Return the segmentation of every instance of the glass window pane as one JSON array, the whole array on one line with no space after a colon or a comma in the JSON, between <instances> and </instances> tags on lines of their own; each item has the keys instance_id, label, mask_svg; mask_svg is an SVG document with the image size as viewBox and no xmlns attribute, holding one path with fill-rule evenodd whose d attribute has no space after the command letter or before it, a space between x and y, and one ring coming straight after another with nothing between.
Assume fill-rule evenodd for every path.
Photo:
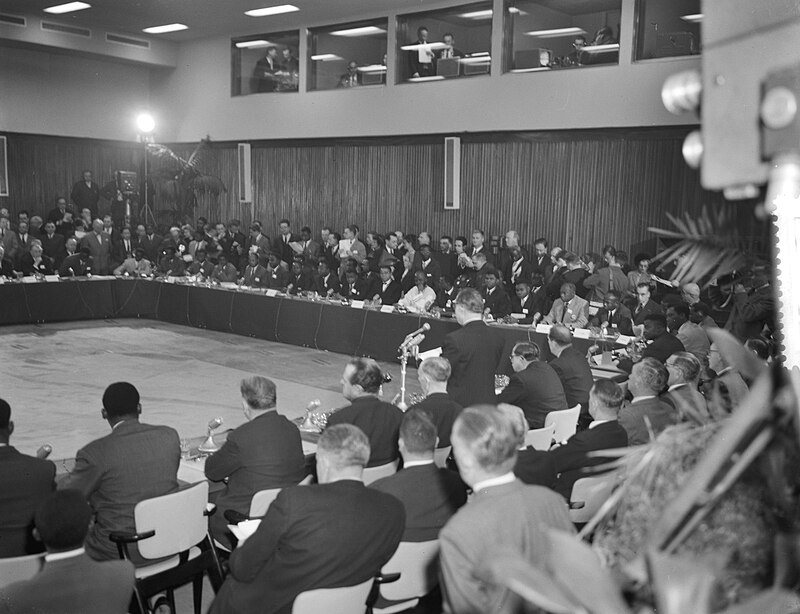
<instances>
[{"instance_id":1,"label":"glass window pane","mask_svg":"<svg viewBox=\"0 0 800 614\"><path fill-rule=\"evenodd\" d=\"M398 16L398 59L397 82L409 81L414 82L485 75L490 73L491 58L492 1L473 4L435 11Z\"/></svg>"},{"instance_id":2,"label":"glass window pane","mask_svg":"<svg viewBox=\"0 0 800 614\"><path fill-rule=\"evenodd\" d=\"M638 0L637 5L636 52L635 58L639 60L666 57L687 56L701 53L701 11L700 0Z\"/></svg>"},{"instance_id":3,"label":"glass window pane","mask_svg":"<svg viewBox=\"0 0 800 614\"><path fill-rule=\"evenodd\" d=\"M372 21L343 24L310 30L308 39L309 51L308 90L326 90L340 88L348 88L386 84L386 59L387 19Z\"/></svg>"},{"instance_id":4,"label":"glass window pane","mask_svg":"<svg viewBox=\"0 0 800 614\"><path fill-rule=\"evenodd\" d=\"M506 3L506 39L504 63L505 70L511 72L529 72L607 64L617 64L619 60L619 35L621 8L621 0L513 0Z\"/></svg>"},{"instance_id":5,"label":"glass window pane","mask_svg":"<svg viewBox=\"0 0 800 614\"><path fill-rule=\"evenodd\" d=\"M299 32L270 33L232 39L231 51L232 55L232 96L269 92L297 92L299 82L299 67L298 56Z\"/></svg>"}]
</instances>

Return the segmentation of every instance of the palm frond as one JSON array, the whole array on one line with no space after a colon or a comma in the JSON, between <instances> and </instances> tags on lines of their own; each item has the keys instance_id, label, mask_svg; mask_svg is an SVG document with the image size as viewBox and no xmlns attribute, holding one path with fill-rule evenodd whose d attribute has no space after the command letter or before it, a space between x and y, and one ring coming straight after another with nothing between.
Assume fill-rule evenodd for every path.
<instances>
[{"instance_id":1,"label":"palm frond","mask_svg":"<svg viewBox=\"0 0 800 614\"><path fill-rule=\"evenodd\" d=\"M692 217L688 212L679 217L666 212L666 216L675 229L665 229L650 227L649 231L664 239L674 242L656 255L655 259L660 262L659 271L673 267L670 278L681 283L695 282L705 286L713 279L742 268L752 261L767 258L757 247L757 242L753 236L744 236L738 226L734 208L722 206L708 208L704 206L698 216Z\"/></svg>"}]
</instances>

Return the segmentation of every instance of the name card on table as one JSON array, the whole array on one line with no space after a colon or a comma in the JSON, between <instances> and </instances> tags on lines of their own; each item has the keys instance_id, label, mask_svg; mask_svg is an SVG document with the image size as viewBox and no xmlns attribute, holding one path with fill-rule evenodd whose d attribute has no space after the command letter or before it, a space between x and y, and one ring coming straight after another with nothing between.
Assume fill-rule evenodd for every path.
<instances>
[{"instance_id":1,"label":"name card on table","mask_svg":"<svg viewBox=\"0 0 800 614\"><path fill-rule=\"evenodd\" d=\"M266 296L272 297L276 297L278 293L277 289L268 289L266 292Z\"/></svg>"},{"instance_id":2,"label":"name card on table","mask_svg":"<svg viewBox=\"0 0 800 614\"><path fill-rule=\"evenodd\" d=\"M22 283L37 283L38 279L34 276L26 276L21 279Z\"/></svg>"},{"instance_id":3,"label":"name card on table","mask_svg":"<svg viewBox=\"0 0 800 614\"><path fill-rule=\"evenodd\" d=\"M380 312L385 313L393 313L395 308L391 305L382 305L380 309Z\"/></svg>"},{"instance_id":4,"label":"name card on table","mask_svg":"<svg viewBox=\"0 0 800 614\"><path fill-rule=\"evenodd\" d=\"M588 329L576 328L573 332L573 336L576 338L589 339L591 335L591 331Z\"/></svg>"},{"instance_id":5,"label":"name card on table","mask_svg":"<svg viewBox=\"0 0 800 614\"><path fill-rule=\"evenodd\" d=\"M57 275L45 275L44 278L46 282L56 282L60 281L60 277Z\"/></svg>"},{"instance_id":6,"label":"name card on table","mask_svg":"<svg viewBox=\"0 0 800 614\"><path fill-rule=\"evenodd\" d=\"M550 332L551 326L546 324L537 324L535 332L544 334L548 334Z\"/></svg>"},{"instance_id":7,"label":"name card on table","mask_svg":"<svg viewBox=\"0 0 800 614\"><path fill-rule=\"evenodd\" d=\"M227 289L237 289L238 285L234 282L220 282L220 287Z\"/></svg>"},{"instance_id":8,"label":"name card on table","mask_svg":"<svg viewBox=\"0 0 800 614\"><path fill-rule=\"evenodd\" d=\"M619 344L628 345L631 341L633 338L629 336L623 335L619 335L615 341Z\"/></svg>"},{"instance_id":9,"label":"name card on table","mask_svg":"<svg viewBox=\"0 0 800 614\"><path fill-rule=\"evenodd\" d=\"M351 308L363 309L365 304L365 300L353 300L350 305Z\"/></svg>"}]
</instances>

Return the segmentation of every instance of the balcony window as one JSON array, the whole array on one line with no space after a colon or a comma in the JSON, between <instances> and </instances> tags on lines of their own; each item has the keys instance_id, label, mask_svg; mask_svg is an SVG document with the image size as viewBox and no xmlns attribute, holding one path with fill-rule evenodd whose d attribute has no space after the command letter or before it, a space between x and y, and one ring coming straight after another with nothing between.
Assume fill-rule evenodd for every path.
<instances>
[{"instance_id":1,"label":"balcony window","mask_svg":"<svg viewBox=\"0 0 800 614\"><path fill-rule=\"evenodd\" d=\"M619 35L621 8L621 0L587 0L579 2L572 0L511 0L505 6L505 48L504 67L507 72L531 72L619 63Z\"/></svg>"},{"instance_id":2,"label":"balcony window","mask_svg":"<svg viewBox=\"0 0 800 614\"><path fill-rule=\"evenodd\" d=\"M387 71L386 62L387 19L374 21L350 23L310 30L308 39L309 51L308 90L345 89L385 84Z\"/></svg>"},{"instance_id":3,"label":"balcony window","mask_svg":"<svg viewBox=\"0 0 800 614\"><path fill-rule=\"evenodd\" d=\"M700 0L638 0L636 8L636 60L695 55L700 53L701 43L701 24L702 18Z\"/></svg>"},{"instance_id":4,"label":"balcony window","mask_svg":"<svg viewBox=\"0 0 800 614\"><path fill-rule=\"evenodd\" d=\"M482 2L463 6L402 16L398 17L398 69L396 73L398 82L422 82L485 75L491 72L491 35L493 12L491 2Z\"/></svg>"},{"instance_id":5,"label":"balcony window","mask_svg":"<svg viewBox=\"0 0 800 614\"><path fill-rule=\"evenodd\" d=\"M300 70L298 56L299 32L288 32L264 34L232 39L231 43L232 63L232 96L262 93L275 93L296 92L298 88Z\"/></svg>"}]
</instances>

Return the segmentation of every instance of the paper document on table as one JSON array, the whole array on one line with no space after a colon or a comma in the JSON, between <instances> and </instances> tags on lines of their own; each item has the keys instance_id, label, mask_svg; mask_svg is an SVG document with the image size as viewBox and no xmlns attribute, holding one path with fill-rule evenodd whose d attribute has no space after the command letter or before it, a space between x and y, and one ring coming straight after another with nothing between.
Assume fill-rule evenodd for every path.
<instances>
[{"instance_id":1,"label":"paper document on table","mask_svg":"<svg viewBox=\"0 0 800 614\"><path fill-rule=\"evenodd\" d=\"M256 530L261 523L261 519L244 520L236 525L232 524L227 525L229 529L238 540L238 545L241 546Z\"/></svg>"},{"instance_id":2,"label":"paper document on table","mask_svg":"<svg viewBox=\"0 0 800 614\"><path fill-rule=\"evenodd\" d=\"M290 242L289 245L292 250L296 253L298 254L302 254L304 250L304 249L302 244L298 242Z\"/></svg>"},{"instance_id":3,"label":"paper document on table","mask_svg":"<svg viewBox=\"0 0 800 614\"><path fill-rule=\"evenodd\" d=\"M438 357L442 354L442 347L437 347L430 350L423 352L418 353L418 357L421 361L429 358Z\"/></svg>"}]
</instances>

